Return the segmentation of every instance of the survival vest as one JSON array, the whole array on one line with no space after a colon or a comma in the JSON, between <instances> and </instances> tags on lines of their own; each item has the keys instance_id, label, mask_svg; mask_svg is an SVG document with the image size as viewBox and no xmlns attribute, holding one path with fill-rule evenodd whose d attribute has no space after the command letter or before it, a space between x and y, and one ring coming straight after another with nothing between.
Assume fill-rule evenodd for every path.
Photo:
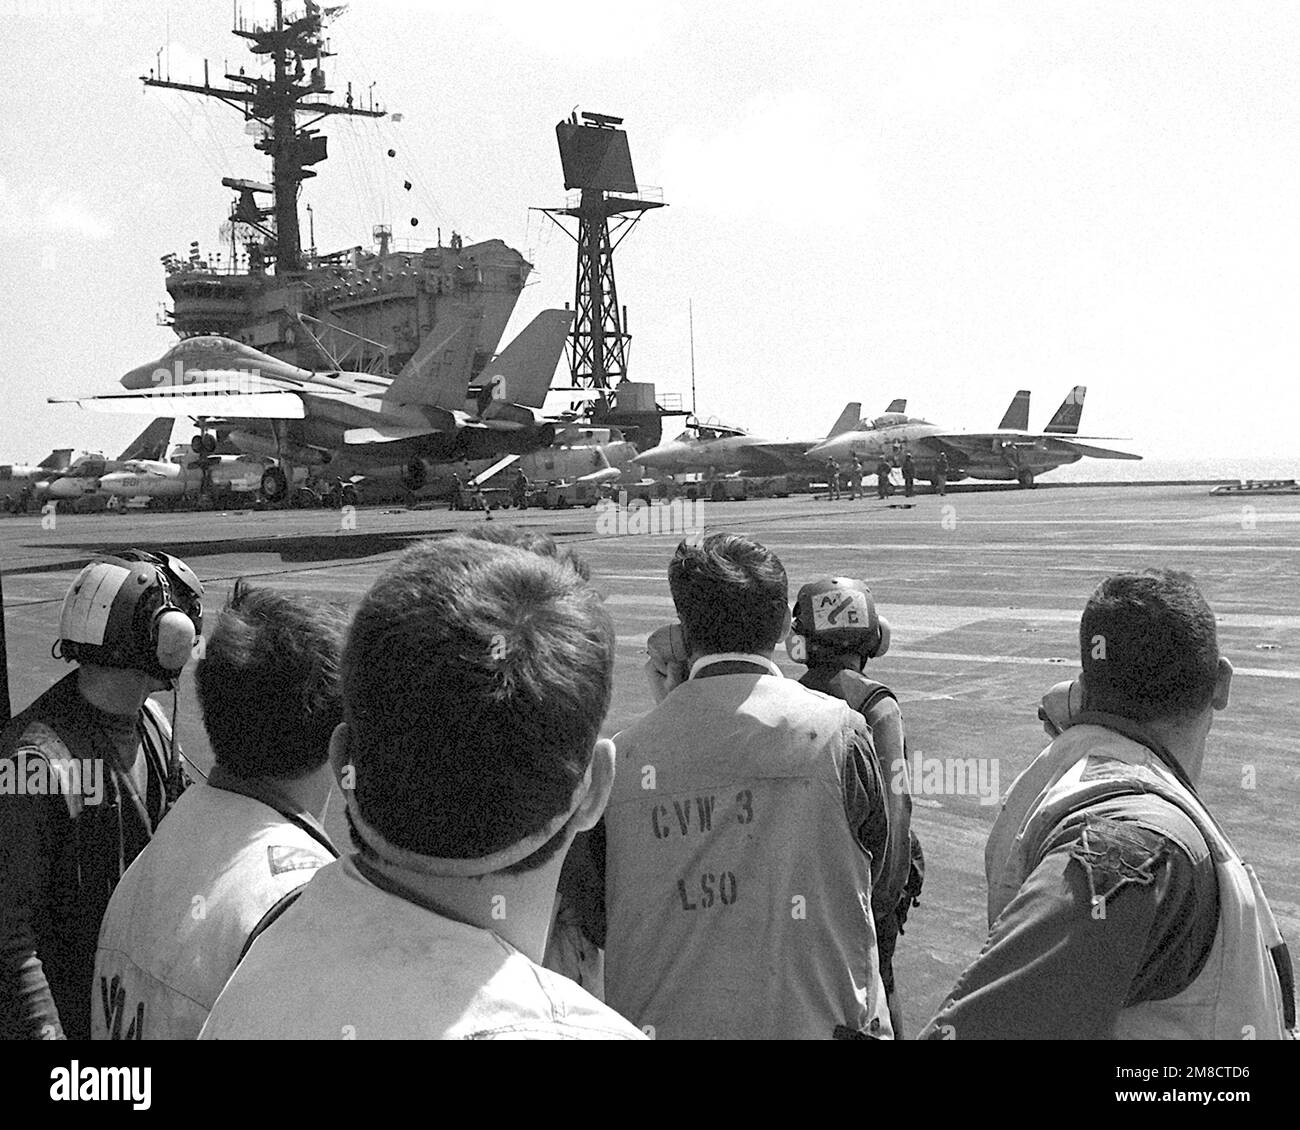
<instances>
[{"instance_id":1,"label":"survival vest","mask_svg":"<svg viewBox=\"0 0 1300 1130\"><path fill-rule=\"evenodd\" d=\"M892 1035L879 973L875 930L870 910L871 861L847 823L843 778L850 734L861 725L845 703L776 676L739 673L694 678L674 689L654 710L615 738L619 768L605 817L607 836L606 881L607 902L606 1000L612 1007L659 1038L831 1038L836 1029Z\"/></svg>"},{"instance_id":2,"label":"survival vest","mask_svg":"<svg viewBox=\"0 0 1300 1130\"><path fill-rule=\"evenodd\" d=\"M1152 792L1180 808L1201 832L1213 858L1219 890L1219 926L1203 970L1185 990L1170 999L1144 1002L1121 1011L1113 1037L1120 1039L1287 1039L1288 1018L1281 970L1270 951L1276 946L1284 947L1271 911L1253 870L1243 862L1196 794L1186 786L1132 725L1105 715L1085 715L1050 744L1013 783L985 849L991 927L1035 867L1047 837L1068 815L1103 799L1129 792ZM1084 771L1092 760L1116 761L1132 767L1121 781L1108 777L1083 780ZM1116 724L1134 735L1116 732Z\"/></svg>"}]
</instances>

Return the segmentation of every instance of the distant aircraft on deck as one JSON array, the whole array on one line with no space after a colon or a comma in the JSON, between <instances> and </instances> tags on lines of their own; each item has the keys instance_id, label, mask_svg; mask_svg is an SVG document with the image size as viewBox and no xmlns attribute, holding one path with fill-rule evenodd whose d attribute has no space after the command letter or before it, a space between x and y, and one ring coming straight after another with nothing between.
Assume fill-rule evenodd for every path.
<instances>
[{"instance_id":1,"label":"distant aircraft on deck","mask_svg":"<svg viewBox=\"0 0 1300 1130\"><path fill-rule=\"evenodd\" d=\"M1077 436L1087 387L1075 386L1041 433L1028 432L1029 390L1018 391L997 429L985 432L952 430L900 412L891 412L831 437L807 450L810 458L844 463L856 456L871 468L883 457L897 467L910 450L918 478L934 482L935 461L941 451L947 453L949 482L969 478L1000 481L1017 481L1024 487L1033 487L1036 476L1085 457L1105 459L1139 460L1142 456L1087 444ZM1115 437L1082 437L1086 439L1110 439Z\"/></svg>"},{"instance_id":2,"label":"distant aircraft on deck","mask_svg":"<svg viewBox=\"0 0 1300 1130\"><path fill-rule=\"evenodd\" d=\"M735 473L766 476L794 472L816 473L824 469L825 457L818 461L810 461L805 454L816 441L771 440L755 436L741 429L711 422L702 423L692 416L687 422L686 430L674 439L662 443L638 455L636 461L641 467L669 475L703 473L710 477ZM831 437L858 425L861 412L861 403L853 402L846 405L826 435Z\"/></svg>"},{"instance_id":3,"label":"distant aircraft on deck","mask_svg":"<svg viewBox=\"0 0 1300 1130\"><path fill-rule=\"evenodd\" d=\"M467 387L472 339L464 323L448 334L433 329L398 375L389 376L343 370L315 371L300 368L227 337L199 336L181 340L156 361L129 371L120 381L126 391L63 400L51 397L51 403L73 403L100 411L163 414L195 420L202 433L194 439L196 454L211 456L223 437L245 454L274 461L264 469L260 490L270 502L283 499L302 468L329 477L381 471L399 476L417 490L439 464L533 452L553 444L557 422L540 413L574 316L568 310L544 310L482 370L476 391Z\"/></svg>"}]
</instances>

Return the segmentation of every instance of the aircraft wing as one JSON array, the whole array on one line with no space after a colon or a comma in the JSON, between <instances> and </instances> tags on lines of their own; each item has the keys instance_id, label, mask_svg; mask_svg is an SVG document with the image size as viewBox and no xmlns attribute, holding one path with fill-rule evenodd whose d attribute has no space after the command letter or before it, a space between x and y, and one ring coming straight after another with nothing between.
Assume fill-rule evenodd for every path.
<instances>
[{"instance_id":1,"label":"aircraft wing","mask_svg":"<svg viewBox=\"0 0 1300 1130\"><path fill-rule=\"evenodd\" d=\"M744 451L751 452L759 470L769 474L779 474L796 469L806 464L806 451L814 444L809 442L794 442L767 441L746 445Z\"/></svg>"},{"instance_id":2,"label":"aircraft wing","mask_svg":"<svg viewBox=\"0 0 1300 1130\"><path fill-rule=\"evenodd\" d=\"M47 398L51 404L75 404L84 409L117 414L147 414L155 417L194 418L305 419L306 411L302 398L295 393L286 391L248 391L246 387L205 382L201 392L195 391L198 386L170 386L144 391L128 392L77 398Z\"/></svg>"},{"instance_id":3,"label":"aircraft wing","mask_svg":"<svg viewBox=\"0 0 1300 1130\"><path fill-rule=\"evenodd\" d=\"M1077 442L1072 438L1068 439L1057 439L1056 442L1073 449L1088 457L1104 459L1141 460L1142 456L1136 454L1109 449L1096 447Z\"/></svg>"},{"instance_id":4,"label":"aircraft wing","mask_svg":"<svg viewBox=\"0 0 1300 1130\"><path fill-rule=\"evenodd\" d=\"M1093 447L1077 441L1075 437L1048 433L966 432L932 434L915 441L918 445L936 451L946 448L967 457L979 456L1005 449L1020 447L1044 447L1048 450L1063 448L1076 451L1081 455L1097 458L1138 460L1141 456L1105 448Z\"/></svg>"}]
</instances>

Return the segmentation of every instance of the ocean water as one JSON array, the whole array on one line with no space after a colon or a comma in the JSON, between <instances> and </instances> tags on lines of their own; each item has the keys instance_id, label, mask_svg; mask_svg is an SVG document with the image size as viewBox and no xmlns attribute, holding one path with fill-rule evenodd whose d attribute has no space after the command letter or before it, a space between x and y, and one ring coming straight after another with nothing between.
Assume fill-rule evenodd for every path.
<instances>
[{"instance_id":1,"label":"ocean water","mask_svg":"<svg viewBox=\"0 0 1300 1130\"><path fill-rule=\"evenodd\" d=\"M1181 480L1300 479L1300 454L1293 458L1269 457L1166 459L1152 458L1135 461L1084 459L1077 463L1061 467L1040 477L1042 482L1095 482Z\"/></svg>"}]
</instances>

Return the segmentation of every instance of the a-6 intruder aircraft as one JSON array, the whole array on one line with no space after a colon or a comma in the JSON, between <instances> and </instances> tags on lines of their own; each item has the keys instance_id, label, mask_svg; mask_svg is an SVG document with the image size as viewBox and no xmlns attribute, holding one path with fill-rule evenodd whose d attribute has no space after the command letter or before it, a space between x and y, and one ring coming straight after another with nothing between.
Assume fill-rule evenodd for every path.
<instances>
[{"instance_id":1,"label":"a-6 intruder aircraft","mask_svg":"<svg viewBox=\"0 0 1300 1130\"><path fill-rule=\"evenodd\" d=\"M261 491L270 502L283 499L302 468L330 477L377 473L399 474L414 490L437 464L526 453L548 447L555 438L555 423L540 414L574 315L570 310L543 310L483 371L475 400L467 400L472 336L463 323L447 335L431 332L396 377L341 370L322 372L305 370L226 337L202 336L181 340L156 361L129 371L121 380L125 392L63 400L50 397L51 403L72 403L99 411L160 414L193 419L201 430L194 442L197 454L212 455L222 434L243 453L275 460L263 473Z\"/></svg>"},{"instance_id":2,"label":"a-6 intruder aircraft","mask_svg":"<svg viewBox=\"0 0 1300 1130\"><path fill-rule=\"evenodd\" d=\"M778 441L757 437L741 429L710 422L702 423L693 417L687 421L686 430L674 439L663 442L637 456L636 463L644 468L667 475L703 473L709 477L739 473L754 475L777 475L790 472L818 473L825 468L825 456L816 461L809 460L805 454L816 441ZM830 438L858 425L862 404L853 402L846 405L827 434Z\"/></svg>"},{"instance_id":3,"label":"a-6 intruder aircraft","mask_svg":"<svg viewBox=\"0 0 1300 1130\"><path fill-rule=\"evenodd\" d=\"M214 496L254 493L260 490L262 477L267 468L267 460L235 455L196 455L188 444L174 448L169 460L135 460L127 462L120 470L104 475L99 482L100 492L123 499L144 497L170 501L197 497L205 493Z\"/></svg>"},{"instance_id":4,"label":"a-6 intruder aircraft","mask_svg":"<svg viewBox=\"0 0 1300 1130\"><path fill-rule=\"evenodd\" d=\"M33 485L38 499L72 500L99 493L102 479L105 475L119 470L133 460L162 458L170 441L175 420L167 416L158 416L123 451L116 459L109 459L101 452L75 452L61 470L50 474Z\"/></svg>"},{"instance_id":5,"label":"a-6 intruder aircraft","mask_svg":"<svg viewBox=\"0 0 1300 1130\"><path fill-rule=\"evenodd\" d=\"M1033 487L1035 476L1084 458L1139 460L1142 456L1083 443L1077 435L1087 387L1075 386L1041 434L1027 431L1029 391L1017 392L998 429L982 433L946 429L923 419L890 412L861 427L838 434L808 450L809 458L848 461L855 455L871 468L883 457L897 467L908 450L912 453L917 478L934 481L935 461L940 452L947 452L949 482L966 478L1017 481L1024 487ZM1113 437L1082 437L1088 439Z\"/></svg>"}]
</instances>

